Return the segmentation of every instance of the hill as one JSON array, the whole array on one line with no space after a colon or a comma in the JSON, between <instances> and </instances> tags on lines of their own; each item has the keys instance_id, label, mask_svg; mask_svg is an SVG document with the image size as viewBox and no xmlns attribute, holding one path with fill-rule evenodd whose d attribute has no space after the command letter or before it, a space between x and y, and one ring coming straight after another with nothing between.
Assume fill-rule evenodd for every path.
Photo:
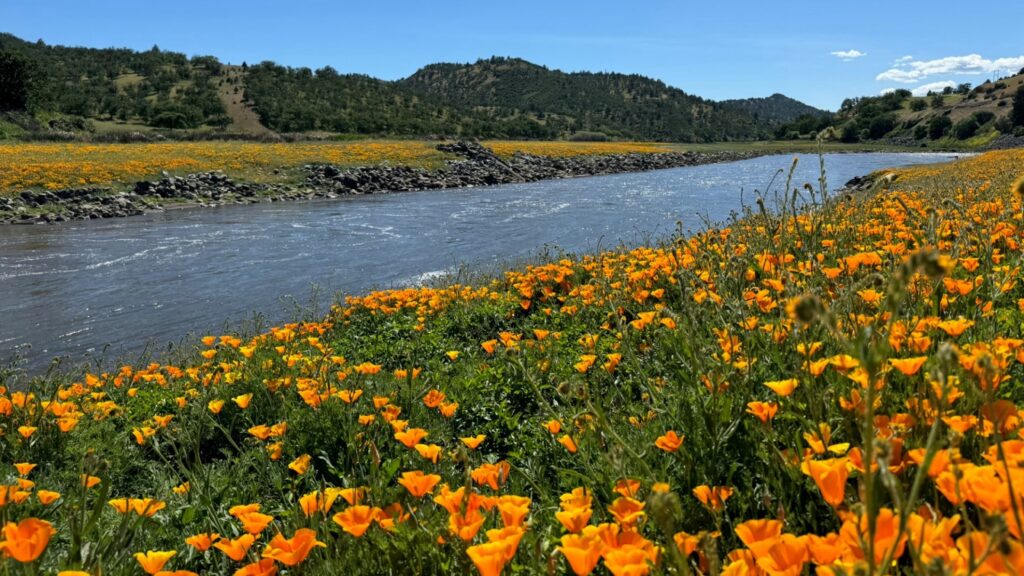
<instances>
[{"instance_id":1,"label":"hill","mask_svg":"<svg viewBox=\"0 0 1024 576\"><path fill-rule=\"evenodd\" d=\"M585 131L636 139L690 141L706 141L751 138L757 136L763 127L750 115L689 94L653 79L633 74L577 72L571 73L553 70L517 58L493 58L470 64L435 64L419 70L400 84L419 94L441 98L463 108L489 111L499 118L526 117L528 121L557 126L563 132Z\"/></svg>"},{"instance_id":2,"label":"hill","mask_svg":"<svg viewBox=\"0 0 1024 576\"><path fill-rule=\"evenodd\" d=\"M73 130L82 128L84 119L131 127L144 126L164 128L197 128L204 125L223 127L231 122L218 95L218 85L225 82L222 65L213 57L187 58L184 54L162 51L156 45L149 51L141 52L125 49L100 49L50 46L42 42L30 43L0 32L0 53L30 69L31 84L26 106L39 113L34 119L49 128Z\"/></svg>"},{"instance_id":3,"label":"hill","mask_svg":"<svg viewBox=\"0 0 1024 576\"><path fill-rule=\"evenodd\" d=\"M74 133L122 133L177 129L172 137L207 132L265 136L271 133L319 133L388 136L441 136L548 139L565 138L584 140L623 139L693 142L758 139L766 136L779 124L803 113L816 114L821 112L782 95L721 103L694 96L657 80L633 74L577 72L567 73L514 58L492 58L469 64L431 64L402 80L386 81L363 75L343 74L327 66L317 70L284 67L268 61L255 65L225 65L212 56L188 56L154 47L147 51L51 46L41 42L27 42L9 34L0 34L0 56L8 72L23 73L28 78L18 107L0 101L0 137L27 131L50 137L64 137Z\"/></svg>"},{"instance_id":4,"label":"hill","mask_svg":"<svg viewBox=\"0 0 1024 576\"><path fill-rule=\"evenodd\" d=\"M775 93L768 97L727 100L721 102L723 107L741 110L750 114L757 120L771 124L782 124L792 122L803 116L819 117L827 116L829 112L811 106L779 93Z\"/></svg>"},{"instance_id":5,"label":"hill","mask_svg":"<svg viewBox=\"0 0 1024 576\"><path fill-rule=\"evenodd\" d=\"M813 132L829 129L835 137L845 142L884 140L909 144L980 147L998 145L997 140L1005 141L1006 145L1020 145L1024 139L1024 68L1018 74L994 80L987 80L975 87L965 84L916 97L908 90L897 90L877 96L846 99L836 114L827 118L803 116L776 129L776 137L808 136Z\"/></svg>"}]
</instances>

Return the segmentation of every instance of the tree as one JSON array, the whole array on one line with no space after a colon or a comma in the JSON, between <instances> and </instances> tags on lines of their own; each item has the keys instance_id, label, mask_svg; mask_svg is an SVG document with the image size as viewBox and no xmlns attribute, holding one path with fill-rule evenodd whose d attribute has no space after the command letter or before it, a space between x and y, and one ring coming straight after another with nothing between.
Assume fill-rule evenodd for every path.
<instances>
[{"instance_id":1,"label":"tree","mask_svg":"<svg viewBox=\"0 0 1024 576\"><path fill-rule=\"evenodd\" d=\"M931 108L936 109L941 108L944 104L944 97L940 94L935 94L931 97L930 104Z\"/></svg>"},{"instance_id":2,"label":"tree","mask_svg":"<svg viewBox=\"0 0 1024 576\"><path fill-rule=\"evenodd\" d=\"M964 140L974 136L977 131L979 126L974 117L969 117L957 123L954 128L954 133L957 139Z\"/></svg>"},{"instance_id":3,"label":"tree","mask_svg":"<svg viewBox=\"0 0 1024 576\"><path fill-rule=\"evenodd\" d=\"M30 97L31 71L30 64L23 56L9 52L0 52L0 111L17 110L25 110L28 106Z\"/></svg>"},{"instance_id":4,"label":"tree","mask_svg":"<svg viewBox=\"0 0 1024 576\"><path fill-rule=\"evenodd\" d=\"M853 122L848 122L843 128L840 136L840 140L845 143L855 143L859 141L859 134L857 129Z\"/></svg>"},{"instance_id":5,"label":"tree","mask_svg":"<svg viewBox=\"0 0 1024 576\"><path fill-rule=\"evenodd\" d=\"M1013 99L1013 107L1010 116L1013 126L1024 126L1024 85L1018 86L1018 88Z\"/></svg>"},{"instance_id":6,"label":"tree","mask_svg":"<svg viewBox=\"0 0 1024 576\"><path fill-rule=\"evenodd\" d=\"M915 112L924 110L927 106L926 100L918 98L911 101L910 106L911 111Z\"/></svg>"},{"instance_id":7,"label":"tree","mask_svg":"<svg viewBox=\"0 0 1024 576\"><path fill-rule=\"evenodd\" d=\"M871 122L868 129L870 139L878 139L883 137L895 128L895 119L889 115L875 117Z\"/></svg>"},{"instance_id":8,"label":"tree","mask_svg":"<svg viewBox=\"0 0 1024 576\"><path fill-rule=\"evenodd\" d=\"M952 126L952 121L946 116L936 116L931 119L928 124L928 134L930 139L935 140L942 138Z\"/></svg>"}]
</instances>

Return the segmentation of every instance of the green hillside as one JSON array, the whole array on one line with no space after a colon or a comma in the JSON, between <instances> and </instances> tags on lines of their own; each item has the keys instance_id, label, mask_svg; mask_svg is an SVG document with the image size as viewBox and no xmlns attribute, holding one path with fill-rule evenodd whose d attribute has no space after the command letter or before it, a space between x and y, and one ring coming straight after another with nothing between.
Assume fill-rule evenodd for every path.
<instances>
[{"instance_id":1,"label":"green hillside","mask_svg":"<svg viewBox=\"0 0 1024 576\"><path fill-rule=\"evenodd\" d=\"M39 112L34 119L45 127L70 130L83 129L83 120L122 124L127 128L136 125L165 128L196 128L203 125L224 126L230 123L216 88L223 81L221 64L213 57L188 57L179 53L162 51L156 46L145 52L122 49L99 49L50 46L42 42L30 43L0 32L0 53L6 56L7 68L20 65L28 70L26 108Z\"/></svg>"},{"instance_id":2,"label":"green hillside","mask_svg":"<svg viewBox=\"0 0 1024 576\"><path fill-rule=\"evenodd\" d=\"M1024 137L1024 69L1017 74L994 80L988 80L974 87L964 84L916 97L908 90L897 90L877 96L846 99L836 114L828 117L803 116L776 129L775 137L807 137L827 129L833 137L847 143L870 141L887 141L903 144L917 144L929 146L978 147L990 146L1001 137L1015 139L1007 143L1011 145Z\"/></svg>"},{"instance_id":3,"label":"green hillside","mask_svg":"<svg viewBox=\"0 0 1024 576\"><path fill-rule=\"evenodd\" d=\"M226 65L210 55L190 57L154 47L147 51L53 46L0 33L0 76L7 79L0 94L0 137L26 135L53 139L85 134L112 135L157 131L176 138L201 133L231 133L265 138L273 132L387 136L450 136L487 138L595 140L618 139L689 142L711 142L760 139L770 135L780 122L820 111L781 95L720 103L694 96L657 80L633 74L576 72L570 74L514 58L491 58L471 64L432 64L399 81L386 81L363 75L343 74L329 67L318 69L284 67L268 61L254 65Z\"/></svg>"}]
</instances>

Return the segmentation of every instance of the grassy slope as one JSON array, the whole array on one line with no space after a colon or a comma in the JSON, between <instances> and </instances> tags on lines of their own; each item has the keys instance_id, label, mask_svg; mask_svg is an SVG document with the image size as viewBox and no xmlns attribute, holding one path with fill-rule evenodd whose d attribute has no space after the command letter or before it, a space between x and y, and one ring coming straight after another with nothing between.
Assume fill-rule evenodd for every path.
<instances>
[{"instance_id":1,"label":"grassy slope","mask_svg":"<svg viewBox=\"0 0 1024 576\"><path fill-rule=\"evenodd\" d=\"M244 530L228 508L256 502L273 520L246 560L253 561L274 533L311 528L326 545L304 561L301 574L372 573L471 573L467 547L492 539L499 544L470 551L512 551L516 573L567 572L566 560L554 551L569 519L556 520L561 495L584 486L593 504L573 507L606 537L588 537L611 567L642 560L657 544L657 570L700 568L749 543L744 520L767 519L791 537L766 536L749 559L797 570L803 562L855 564L870 554L857 536L856 517L863 501L879 512L877 550L882 567L894 508L930 536L924 561L908 547L892 548L898 571L920 571L928 559L962 570L970 560L961 536L969 530L984 549L990 533L1003 539L984 558L1020 569L1021 543L978 513L978 504L1010 523L1010 500L990 499L1009 488L983 457L1003 434L1017 436L1022 342L1003 338L1021 333L1020 198L1009 194L1010 181L1024 172L1024 151L995 152L955 164L898 170L886 179L893 189L840 199L813 213L749 214L731 227L652 247L536 265L478 287L421 288L377 293L349 300L322 322L288 326L251 339L215 338L178 366L126 367L116 374L51 376L26 382L8 373L3 384L32 392L29 398L8 392L0 403L0 461L38 463L24 494L51 488L64 496L48 507L34 498L1 509L5 519L46 518L58 530L43 559L44 568L81 565L108 574L137 574L129 554L150 549L179 551L168 567L228 575L240 565L215 549L201 554L183 543L184 536L210 531L234 538ZM365 488L362 504L389 509L359 538L342 530L363 509L339 499L309 517L300 510L299 497L327 486ZM438 474L445 485L479 494L452 520L440 501L413 498L396 480L413 469ZM104 502L115 497L152 497L167 505L152 517L122 516ZM422 444L441 447L437 463L397 442L396 429L426 430ZM952 507L950 446L960 447L967 507ZM946 533L915 513L924 502L942 515L964 514ZM732 490L724 505L690 493L702 484ZM83 471L102 479L92 490L75 488ZM700 541L699 552L685 560L674 545L690 542ZM484 534L506 523L516 526L524 513L529 529ZM931 458L939 487L913 463ZM779 410L762 424L755 401ZM860 466L880 454L887 474ZM482 445L471 451L458 438L485 435ZM959 394L938 420L930 407ZM686 437L679 447L661 437L670 430ZM1001 445L1012 456L1024 445L1011 440ZM641 504L644 515L626 519ZM14 483L14 469L0 471Z\"/></svg>"},{"instance_id":2,"label":"grassy slope","mask_svg":"<svg viewBox=\"0 0 1024 576\"><path fill-rule=\"evenodd\" d=\"M968 117L977 112L985 111L990 112L998 116L1003 116L1011 110L1013 97L1019 86L1024 85L1024 74L1019 74L1007 78L1001 81L1006 87L992 91L991 95L981 93L972 99L967 99L963 96L954 94L944 96L944 106L937 111L943 114L948 112L951 120L955 123ZM907 100L898 116L900 120L910 119L916 121L935 114L936 110L929 108L916 112L910 110L910 103L914 98ZM995 86L995 82L985 82L979 86L984 89ZM925 102L929 102L928 97L921 97ZM999 102L1004 102L1004 106L999 106Z\"/></svg>"},{"instance_id":3,"label":"grassy slope","mask_svg":"<svg viewBox=\"0 0 1024 576\"><path fill-rule=\"evenodd\" d=\"M235 132L249 135L262 136L269 135L273 132L261 124L258 114L244 100L244 92L242 84L244 73L239 66L224 66L224 75L228 82L224 82L219 88L219 96L232 122L227 128L227 132Z\"/></svg>"}]
</instances>

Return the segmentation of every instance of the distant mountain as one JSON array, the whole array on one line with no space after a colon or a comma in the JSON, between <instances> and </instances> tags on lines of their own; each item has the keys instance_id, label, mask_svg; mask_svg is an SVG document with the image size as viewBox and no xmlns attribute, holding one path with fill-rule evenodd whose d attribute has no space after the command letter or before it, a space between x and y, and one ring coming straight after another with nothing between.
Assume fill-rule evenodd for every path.
<instances>
[{"instance_id":1,"label":"distant mountain","mask_svg":"<svg viewBox=\"0 0 1024 576\"><path fill-rule=\"evenodd\" d=\"M633 74L579 72L565 73L516 58L490 58L470 64L432 64L399 81L385 81L364 75L344 74L329 67L318 69L284 67L269 61L254 65L229 66L210 56L191 57L154 48L148 51L62 47L30 42L0 33L0 65L31 70L25 101L37 129L122 131L170 128L242 132L247 134L306 132L392 136L442 136L553 139L626 139L692 142L759 139L770 135L777 125L802 115L823 112L778 94L768 98L716 102L695 96L657 80Z\"/></svg>"},{"instance_id":2,"label":"distant mountain","mask_svg":"<svg viewBox=\"0 0 1024 576\"><path fill-rule=\"evenodd\" d=\"M829 112L811 106L779 93L775 93L768 97L726 100L721 102L723 107L745 111L761 122L766 122L774 125L792 122L803 116L827 116Z\"/></svg>"}]
</instances>

